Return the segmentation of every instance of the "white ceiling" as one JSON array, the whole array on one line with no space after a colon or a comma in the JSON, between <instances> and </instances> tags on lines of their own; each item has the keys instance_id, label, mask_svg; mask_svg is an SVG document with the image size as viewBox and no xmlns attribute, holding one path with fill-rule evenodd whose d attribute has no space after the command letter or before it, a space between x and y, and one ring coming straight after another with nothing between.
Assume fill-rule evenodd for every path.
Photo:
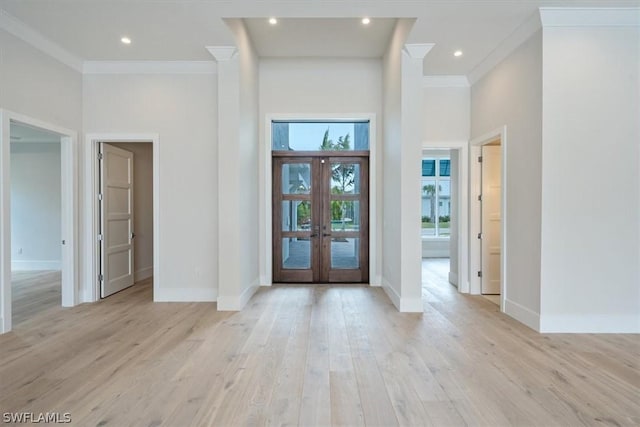
<instances>
[{"instance_id":1,"label":"white ceiling","mask_svg":"<svg viewBox=\"0 0 640 427\"><path fill-rule=\"evenodd\" d=\"M264 57L306 57L310 56L329 57L348 57L373 58L382 56L389 41L397 19L384 18L376 19L364 26L359 18L288 18L280 19L277 25L271 25L263 18L245 19L245 23L258 54Z\"/></svg>"},{"instance_id":2,"label":"white ceiling","mask_svg":"<svg viewBox=\"0 0 640 427\"><path fill-rule=\"evenodd\" d=\"M60 142L60 135L55 133L19 123L12 123L10 125L10 140L14 143L43 143Z\"/></svg>"},{"instance_id":3,"label":"white ceiling","mask_svg":"<svg viewBox=\"0 0 640 427\"><path fill-rule=\"evenodd\" d=\"M408 43L436 43L424 60L424 73L430 75L454 75L467 74L517 28L533 16L539 7L639 7L640 0L353 0L254 0L0 0L1 8L73 54L84 60L154 60L159 61L212 60L204 46L233 45L233 36L222 19L227 18L246 18L258 52L270 56L324 56L333 51L335 56L344 56L358 50L364 56L370 56L383 51L393 18L417 18ZM281 18L281 27L269 29L263 21L270 16ZM371 28L363 28L357 19L369 15L372 19ZM118 41L124 35L131 37L134 42L127 47ZM288 20L283 18L341 18L336 20ZM452 54L457 48L465 51L462 57L454 58Z\"/></svg>"}]
</instances>

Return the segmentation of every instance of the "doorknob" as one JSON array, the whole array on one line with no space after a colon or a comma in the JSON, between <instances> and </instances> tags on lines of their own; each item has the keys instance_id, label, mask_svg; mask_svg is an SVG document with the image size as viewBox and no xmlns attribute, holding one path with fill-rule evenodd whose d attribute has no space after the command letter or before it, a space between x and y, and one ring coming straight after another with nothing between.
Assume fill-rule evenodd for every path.
<instances>
[{"instance_id":1,"label":"doorknob","mask_svg":"<svg viewBox=\"0 0 640 427\"><path fill-rule=\"evenodd\" d=\"M136 235L134 234L136 233L131 233L131 239L134 239Z\"/></svg>"}]
</instances>

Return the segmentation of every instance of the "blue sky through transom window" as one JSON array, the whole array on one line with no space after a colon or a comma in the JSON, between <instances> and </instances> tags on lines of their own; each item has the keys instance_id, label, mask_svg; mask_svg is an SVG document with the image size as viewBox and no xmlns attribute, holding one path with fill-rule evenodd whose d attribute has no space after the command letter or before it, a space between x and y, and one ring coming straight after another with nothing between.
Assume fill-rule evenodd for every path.
<instances>
[{"instance_id":1,"label":"blue sky through transom window","mask_svg":"<svg viewBox=\"0 0 640 427\"><path fill-rule=\"evenodd\" d=\"M348 133L350 144L350 150L368 150L369 146L369 122L273 122L272 139L272 150L315 151L320 150L325 132L329 130L328 137L334 144L338 142L339 138L344 138ZM359 144L356 144L356 132L358 137Z\"/></svg>"}]
</instances>

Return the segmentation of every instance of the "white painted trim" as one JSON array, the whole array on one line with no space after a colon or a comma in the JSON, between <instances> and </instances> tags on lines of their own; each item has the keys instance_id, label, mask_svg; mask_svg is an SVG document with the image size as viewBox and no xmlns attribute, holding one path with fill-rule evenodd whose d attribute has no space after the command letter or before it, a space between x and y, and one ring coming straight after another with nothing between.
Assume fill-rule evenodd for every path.
<instances>
[{"instance_id":1,"label":"white painted trim","mask_svg":"<svg viewBox=\"0 0 640 427\"><path fill-rule=\"evenodd\" d=\"M134 272L134 282L136 282L147 279L148 278L153 277L153 266L150 266L145 268L139 269Z\"/></svg>"},{"instance_id":2,"label":"white painted trim","mask_svg":"<svg viewBox=\"0 0 640 427\"><path fill-rule=\"evenodd\" d=\"M420 313L424 312L423 302L421 297L410 298L406 297L401 297L397 292L383 276L382 281L382 287L385 292L391 301L398 310L399 312L408 313Z\"/></svg>"},{"instance_id":3,"label":"white painted trim","mask_svg":"<svg viewBox=\"0 0 640 427\"><path fill-rule=\"evenodd\" d=\"M507 299L504 299L504 308L502 311L506 314L536 331L542 332L540 326L541 319L539 314L519 304Z\"/></svg>"},{"instance_id":4,"label":"white painted trim","mask_svg":"<svg viewBox=\"0 0 640 427\"><path fill-rule=\"evenodd\" d=\"M470 293L469 280L469 243L470 239L469 228L469 141L424 141L422 144L423 150L434 149L441 149L458 150L459 154L458 165L458 191L459 195L458 202L458 210L459 214L458 227L458 270L457 274L458 280L458 291L462 293Z\"/></svg>"},{"instance_id":5,"label":"white painted trim","mask_svg":"<svg viewBox=\"0 0 640 427\"><path fill-rule=\"evenodd\" d=\"M0 29L4 30L32 46L73 69L81 73L83 69L83 60L44 36L20 20L5 11L0 9Z\"/></svg>"},{"instance_id":6,"label":"white painted trim","mask_svg":"<svg viewBox=\"0 0 640 427\"><path fill-rule=\"evenodd\" d=\"M237 47L233 46L206 46L207 51L214 57L217 62L224 61L228 61L234 58L238 53Z\"/></svg>"},{"instance_id":7,"label":"white painted trim","mask_svg":"<svg viewBox=\"0 0 640 427\"><path fill-rule=\"evenodd\" d=\"M257 280L248 287L238 296L227 296L219 295L217 301L217 311L238 311L242 310L251 298L257 291L259 288L259 280Z\"/></svg>"},{"instance_id":8,"label":"white painted trim","mask_svg":"<svg viewBox=\"0 0 640 427\"><path fill-rule=\"evenodd\" d=\"M83 67L83 74L217 74L217 63L214 61L85 61Z\"/></svg>"},{"instance_id":9,"label":"white painted trim","mask_svg":"<svg viewBox=\"0 0 640 427\"><path fill-rule=\"evenodd\" d=\"M61 260L11 260L11 267L13 271L33 271L56 270L61 270L62 266Z\"/></svg>"},{"instance_id":10,"label":"white painted trim","mask_svg":"<svg viewBox=\"0 0 640 427\"><path fill-rule=\"evenodd\" d=\"M423 60L424 58L431 50L435 45L434 43L412 43L414 44L408 43L410 44L405 44L403 49L412 59Z\"/></svg>"},{"instance_id":11,"label":"white painted trim","mask_svg":"<svg viewBox=\"0 0 640 427\"><path fill-rule=\"evenodd\" d=\"M448 277L449 283L450 283L455 286L458 287L458 277L456 273L452 271L450 271L448 275Z\"/></svg>"},{"instance_id":12,"label":"white painted trim","mask_svg":"<svg viewBox=\"0 0 640 427\"><path fill-rule=\"evenodd\" d=\"M540 325L539 332L544 333L615 333L636 334L640 333L640 315L636 314L588 315L543 315L540 316Z\"/></svg>"},{"instance_id":13,"label":"white painted trim","mask_svg":"<svg viewBox=\"0 0 640 427\"><path fill-rule=\"evenodd\" d=\"M160 289L154 290L154 302L216 302L218 298L218 290L214 288L164 288Z\"/></svg>"},{"instance_id":14,"label":"white painted trim","mask_svg":"<svg viewBox=\"0 0 640 427\"><path fill-rule=\"evenodd\" d=\"M507 230L508 219L507 214L507 189L508 184L507 175L508 159L507 129L506 125L470 140L470 148L471 156L469 160L469 177L474 186L469 195L469 210L470 244L469 248L470 294L481 294L481 283L477 275L473 273L481 270L481 264L480 260L481 248L480 240L472 238L481 232L480 215L480 203L477 199L477 195L481 193L479 186L481 181L480 177L481 169L476 159L480 154L481 146L499 140L501 147L501 247L500 255L501 283L501 311L505 312L505 302L508 297L508 288L507 273L508 263Z\"/></svg>"},{"instance_id":15,"label":"white painted trim","mask_svg":"<svg viewBox=\"0 0 640 427\"><path fill-rule=\"evenodd\" d=\"M477 82L502 61L519 46L527 40L541 28L540 14L537 10L532 16L514 31L504 40L486 57L468 74L468 80L472 86Z\"/></svg>"},{"instance_id":16,"label":"white painted trim","mask_svg":"<svg viewBox=\"0 0 640 427\"><path fill-rule=\"evenodd\" d=\"M369 134L369 281L371 286L378 286L382 281L380 267L376 261L378 252L381 251L381 237L377 232L377 225L382 218L378 218L377 211L381 208L377 192L379 178L377 146L377 122L375 113L357 113L352 114L334 113L303 114L299 113L281 114L266 113L264 124L264 141L259 148L259 160L261 167L259 174L262 184L260 195L260 212L259 232L261 237L259 254L260 282L262 286L271 286L273 274L272 269L273 260L272 247L272 176L271 149L272 143L271 132L271 125L274 120L355 120L370 120Z\"/></svg>"},{"instance_id":17,"label":"white painted trim","mask_svg":"<svg viewBox=\"0 0 640 427\"><path fill-rule=\"evenodd\" d=\"M584 8L562 7L540 7L540 14L541 22L543 27L635 27L640 26L640 8Z\"/></svg>"},{"instance_id":18,"label":"white painted trim","mask_svg":"<svg viewBox=\"0 0 640 427\"><path fill-rule=\"evenodd\" d=\"M61 153L61 237L65 242L61 250L62 290L62 306L69 307L78 304L78 273L77 269L79 258L76 242L78 234L78 223L77 219L78 205L77 178L77 132L27 116L6 110L0 110L0 236L0 311L0 315L4 320L0 334L11 330L11 237L10 196L10 122L16 122L46 130L60 135Z\"/></svg>"},{"instance_id":19,"label":"white painted trim","mask_svg":"<svg viewBox=\"0 0 640 427\"><path fill-rule=\"evenodd\" d=\"M84 230L83 230L85 246L82 263L84 267L85 275L81 294L84 302L94 302L99 300L99 284L97 280L99 264L97 249L98 219L97 192L98 194L98 173L97 164L98 142L105 142L152 143L153 169L153 275L153 295L154 301L168 301L158 298L173 295L170 290L165 290L159 295L161 279L159 272L161 258L160 247L160 232L161 228L160 215L160 150L159 135L154 133L90 133L85 136L83 167L84 171L84 203L83 210Z\"/></svg>"},{"instance_id":20,"label":"white painted trim","mask_svg":"<svg viewBox=\"0 0 640 427\"><path fill-rule=\"evenodd\" d=\"M423 88L434 88L467 87L471 87L467 76L463 75L428 75L423 77Z\"/></svg>"}]
</instances>

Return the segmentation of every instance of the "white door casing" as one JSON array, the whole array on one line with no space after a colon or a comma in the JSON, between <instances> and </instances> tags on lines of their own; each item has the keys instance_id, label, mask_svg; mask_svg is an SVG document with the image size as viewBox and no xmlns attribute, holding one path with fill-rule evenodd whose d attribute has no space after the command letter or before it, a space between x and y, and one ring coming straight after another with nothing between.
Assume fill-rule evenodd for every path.
<instances>
[{"instance_id":1,"label":"white door casing","mask_svg":"<svg viewBox=\"0 0 640 427\"><path fill-rule=\"evenodd\" d=\"M100 209L101 243L100 247L101 293L102 299L134 284L133 245L134 232L133 227L133 153L104 143L100 143L100 192L101 198Z\"/></svg>"},{"instance_id":2,"label":"white door casing","mask_svg":"<svg viewBox=\"0 0 640 427\"><path fill-rule=\"evenodd\" d=\"M482 149L482 162L481 166L482 172L481 227L482 238L481 243L481 266L482 275L481 280L482 294L501 294L501 147L497 145L484 145Z\"/></svg>"}]
</instances>

